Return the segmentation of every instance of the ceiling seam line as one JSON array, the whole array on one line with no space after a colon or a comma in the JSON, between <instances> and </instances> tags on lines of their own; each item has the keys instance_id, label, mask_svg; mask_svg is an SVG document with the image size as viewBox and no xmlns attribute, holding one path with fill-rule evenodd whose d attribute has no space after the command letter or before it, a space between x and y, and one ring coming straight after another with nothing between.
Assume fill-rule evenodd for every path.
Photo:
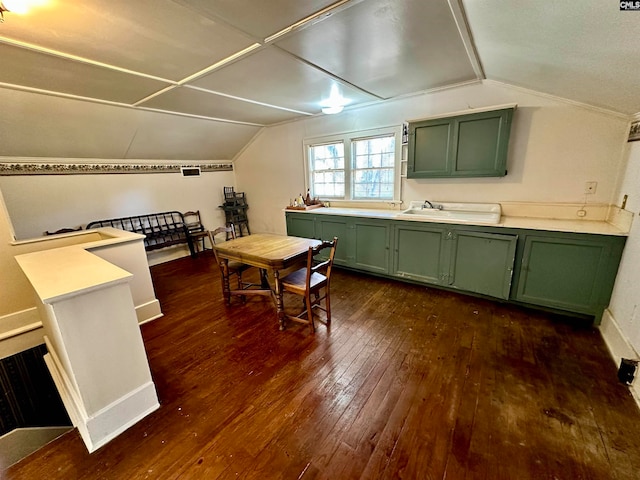
<instances>
[{"instance_id":1,"label":"ceiling seam line","mask_svg":"<svg viewBox=\"0 0 640 480\"><path fill-rule=\"evenodd\" d=\"M275 109L282 110L303 115L311 116L315 113L306 112L288 108L286 107L281 107L262 102L257 101L220 92L199 87L192 85L185 85L182 87L186 88L200 91L244 102L267 107Z\"/></svg>"},{"instance_id":2,"label":"ceiling seam line","mask_svg":"<svg viewBox=\"0 0 640 480\"><path fill-rule=\"evenodd\" d=\"M178 84L177 81L155 76L153 75L140 72L93 60L40 46L3 37L0 36L0 43L2 43L26 49L40 53L61 58L79 63L96 66L110 70L150 79L174 85Z\"/></svg>"},{"instance_id":3,"label":"ceiling seam line","mask_svg":"<svg viewBox=\"0 0 640 480\"><path fill-rule=\"evenodd\" d=\"M139 106L132 104L77 95L24 86L0 82L0 88L5 88L20 91L39 94L47 96L70 99L74 100L123 108L167 114L176 116L196 118L206 120L218 122L260 127L264 127L264 124L212 117L201 115L179 112L165 110Z\"/></svg>"},{"instance_id":4,"label":"ceiling seam line","mask_svg":"<svg viewBox=\"0 0 640 480\"><path fill-rule=\"evenodd\" d=\"M337 75L332 73L327 70L288 51L274 44L273 47L288 55L304 64L313 68L321 72L335 80L339 82L363 93L374 97L380 100L387 100L388 98L383 97L358 86L347 80Z\"/></svg>"}]
</instances>

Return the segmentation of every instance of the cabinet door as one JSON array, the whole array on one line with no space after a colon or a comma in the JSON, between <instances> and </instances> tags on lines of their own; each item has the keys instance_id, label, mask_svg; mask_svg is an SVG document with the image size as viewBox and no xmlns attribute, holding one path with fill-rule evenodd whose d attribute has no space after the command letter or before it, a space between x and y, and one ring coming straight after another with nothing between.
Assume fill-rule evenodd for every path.
<instances>
[{"instance_id":1,"label":"cabinet door","mask_svg":"<svg viewBox=\"0 0 640 480\"><path fill-rule=\"evenodd\" d=\"M506 165L513 112L513 108L475 113L411 123L409 127L409 138L407 172L407 178L458 177L480 177L489 176L494 177L506 175Z\"/></svg>"},{"instance_id":2,"label":"cabinet door","mask_svg":"<svg viewBox=\"0 0 640 480\"><path fill-rule=\"evenodd\" d=\"M456 118L454 136L456 140L453 146L453 156L455 160L452 176L476 177L485 176L504 176L506 172L506 163L512 113L512 109L487 112Z\"/></svg>"},{"instance_id":3,"label":"cabinet door","mask_svg":"<svg viewBox=\"0 0 640 480\"><path fill-rule=\"evenodd\" d=\"M393 275L426 283L437 284L442 283L444 270L442 263L446 229L435 225L430 226L417 224L413 222L407 225L401 224L395 226L394 233Z\"/></svg>"},{"instance_id":4,"label":"cabinet door","mask_svg":"<svg viewBox=\"0 0 640 480\"><path fill-rule=\"evenodd\" d=\"M410 125L410 139L408 149L408 157L407 174L409 178L449 176L452 168L451 140L453 136L453 122L449 119L432 120Z\"/></svg>"},{"instance_id":5,"label":"cabinet door","mask_svg":"<svg viewBox=\"0 0 640 480\"><path fill-rule=\"evenodd\" d=\"M379 221L355 219L351 225L352 233L352 249L351 258L349 258L349 264L356 268L363 270L384 274L388 274L390 270L389 266L390 236L390 221Z\"/></svg>"},{"instance_id":6,"label":"cabinet door","mask_svg":"<svg viewBox=\"0 0 640 480\"><path fill-rule=\"evenodd\" d=\"M315 238L315 225L314 216L307 214L297 213L286 213L287 235L296 236L306 238Z\"/></svg>"},{"instance_id":7,"label":"cabinet door","mask_svg":"<svg viewBox=\"0 0 640 480\"><path fill-rule=\"evenodd\" d=\"M451 236L452 244L448 283L452 287L467 291L504 299L509 299L517 241L517 235L496 234L458 230L453 230Z\"/></svg>"},{"instance_id":8,"label":"cabinet door","mask_svg":"<svg viewBox=\"0 0 640 480\"><path fill-rule=\"evenodd\" d=\"M321 240L331 240L336 236L338 239L338 245L334 259L334 262L339 265L347 265L348 263L347 255L349 242L347 236L348 227L346 217L336 217L332 216L328 217L318 215L316 222L316 228L317 238Z\"/></svg>"},{"instance_id":9,"label":"cabinet door","mask_svg":"<svg viewBox=\"0 0 640 480\"><path fill-rule=\"evenodd\" d=\"M516 296L517 300L533 304L559 308L577 312L591 313L597 305L603 301L602 289L613 282L606 279L607 261L611 255L609 243L595 240L584 240L535 236L526 236L522 264Z\"/></svg>"}]
</instances>

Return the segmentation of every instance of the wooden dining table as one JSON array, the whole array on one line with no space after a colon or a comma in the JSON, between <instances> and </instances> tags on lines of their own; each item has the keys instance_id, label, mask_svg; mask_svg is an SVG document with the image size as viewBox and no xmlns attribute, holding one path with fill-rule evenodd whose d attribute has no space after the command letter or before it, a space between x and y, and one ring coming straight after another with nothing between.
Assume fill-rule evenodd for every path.
<instances>
[{"instance_id":1,"label":"wooden dining table","mask_svg":"<svg viewBox=\"0 0 640 480\"><path fill-rule=\"evenodd\" d=\"M234 295L267 295L274 298L280 331L285 329L283 295L280 280L280 271L288 268L306 259L309 247L320 245L320 240L290 236L264 233L266 234L254 234L218 243L214 245L223 273L223 293L227 301ZM257 267L267 274L261 274L261 288L241 289L230 289L228 264L230 260ZM273 288L269 285L268 278L269 273L273 279Z\"/></svg>"}]
</instances>

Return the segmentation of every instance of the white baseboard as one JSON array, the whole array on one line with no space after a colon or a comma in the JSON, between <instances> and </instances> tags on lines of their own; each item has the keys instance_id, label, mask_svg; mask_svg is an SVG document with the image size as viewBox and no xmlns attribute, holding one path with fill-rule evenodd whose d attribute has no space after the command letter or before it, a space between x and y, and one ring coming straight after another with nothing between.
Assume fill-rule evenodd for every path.
<instances>
[{"instance_id":1,"label":"white baseboard","mask_svg":"<svg viewBox=\"0 0 640 480\"><path fill-rule=\"evenodd\" d=\"M149 414L159 408L159 404L154 384L150 382L144 384L91 415L88 414L80 396L67 376L51 345L47 342L49 353L43 357L50 372L73 424L78 430L89 452L93 452L110 441Z\"/></svg>"},{"instance_id":2,"label":"white baseboard","mask_svg":"<svg viewBox=\"0 0 640 480\"><path fill-rule=\"evenodd\" d=\"M27 309L2 316L0 316L0 359L10 356L44 343L43 337L44 333L38 309L35 307Z\"/></svg>"},{"instance_id":3,"label":"white baseboard","mask_svg":"<svg viewBox=\"0 0 640 480\"><path fill-rule=\"evenodd\" d=\"M627 340L609 309L605 309L603 316L602 321L599 327L602 336L617 367L619 367L622 358L635 359L640 359L639 355ZM632 384L629 388L637 404L640 408L640 382L638 379L638 372L636 372L636 376Z\"/></svg>"},{"instance_id":4,"label":"white baseboard","mask_svg":"<svg viewBox=\"0 0 640 480\"><path fill-rule=\"evenodd\" d=\"M135 305L135 310L138 322L140 325L154 320L163 316L160 304L158 300L154 299L155 300L139 305Z\"/></svg>"}]
</instances>

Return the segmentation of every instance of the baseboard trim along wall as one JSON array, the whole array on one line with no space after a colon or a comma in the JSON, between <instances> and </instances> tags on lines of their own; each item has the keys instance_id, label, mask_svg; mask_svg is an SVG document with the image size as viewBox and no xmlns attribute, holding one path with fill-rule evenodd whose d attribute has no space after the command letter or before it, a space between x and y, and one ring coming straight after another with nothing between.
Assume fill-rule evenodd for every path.
<instances>
[{"instance_id":1,"label":"baseboard trim along wall","mask_svg":"<svg viewBox=\"0 0 640 480\"><path fill-rule=\"evenodd\" d=\"M44 358L50 372L73 424L78 430L90 454L160 407L153 382L147 382L98 411L89 416L84 406L79 393L75 390L73 382L67 376L51 345L47 342L50 351ZM114 430L113 425L118 425Z\"/></svg>"},{"instance_id":2,"label":"baseboard trim along wall","mask_svg":"<svg viewBox=\"0 0 640 480\"><path fill-rule=\"evenodd\" d=\"M154 320L163 316L160 303L157 299L153 299L155 300L139 305L135 305L135 310L138 322L140 325Z\"/></svg>"},{"instance_id":3,"label":"baseboard trim along wall","mask_svg":"<svg viewBox=\"0 0 640 480\"><path fill-rule=\"evenodd\" d=\"M601 334L617 367L619 367L622 358L635 359L640 359L639 355L626 339L614 317L610 310L606 309L603 314L602 321L599 327ZM640 409L640 380L638 380L639 373L638 371L632 384L629 388Z\"/></svg>"},{"instance_id":4,"label":"baseboard trim along wall","mask_svg":"<svg viewBox=\"0 0 640 480\"><path fill-rule=\"evenodd\" d=\"M0 316L0 359L10 356L44 343L43 337L44 333L43 327L37 307L27 309L2 316Z\"/></svg>"},{"instance_id":5,"label":"baseboard trim along wall","mask_svg":"<svg viewBox=\"0 0 640 480\"><path fill-rule=\"evenodd\" d=\"M44 343L43 337L45 333L43 327L37 307L33 307L28 309L2 316L0 316L0 359L19 353ZM157 319L163 316L160 303L156 298L149 302L135 306L135 310L138 322L140 325Z\"/></svg>"}]
</instances>

